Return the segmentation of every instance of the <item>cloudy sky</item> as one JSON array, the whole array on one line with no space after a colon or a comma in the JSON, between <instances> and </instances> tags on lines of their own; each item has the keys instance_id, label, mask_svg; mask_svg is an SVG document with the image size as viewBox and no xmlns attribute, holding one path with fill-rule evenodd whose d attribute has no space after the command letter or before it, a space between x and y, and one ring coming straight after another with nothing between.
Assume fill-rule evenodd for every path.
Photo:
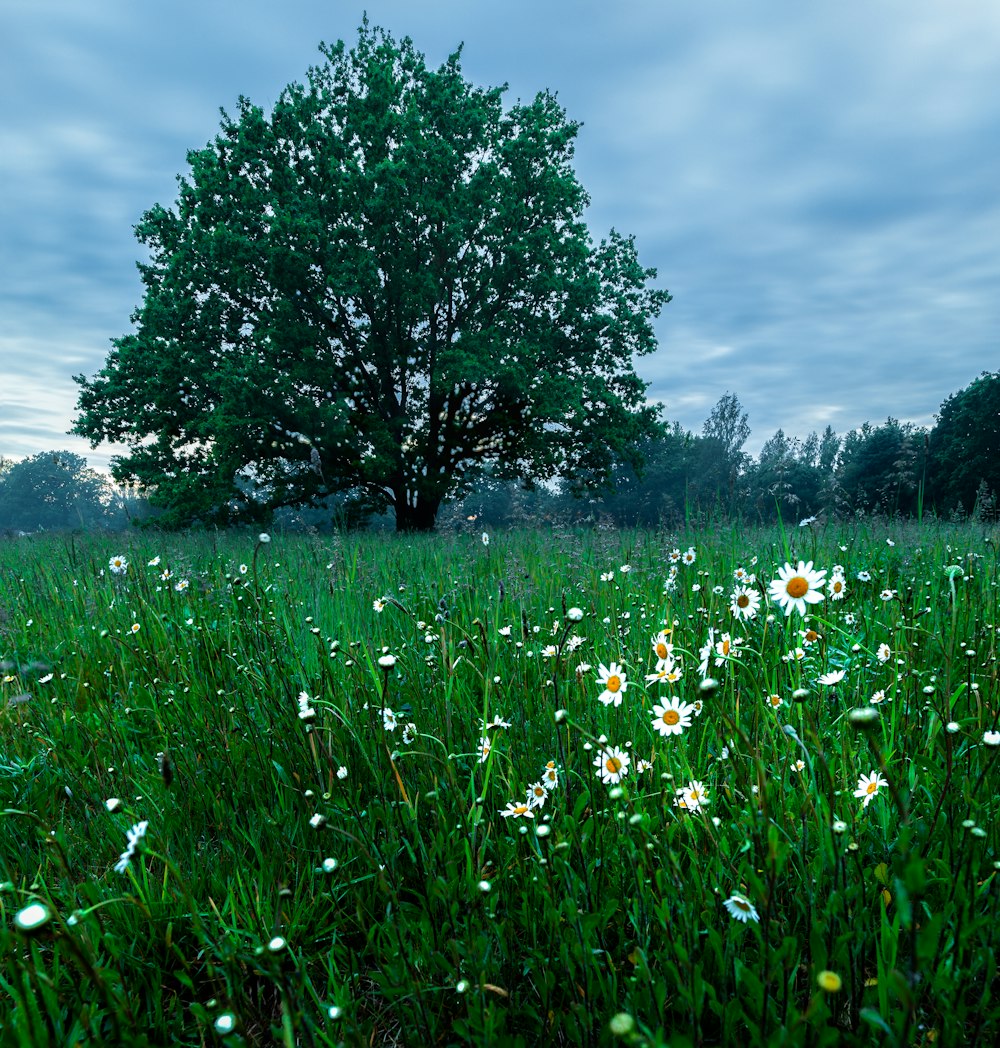
<instances>
[{"instance_id":1,"label":"cloudy sky","mask_svg":"<svg viewBox=\"0 0 1000 1048\"><path fill-rule=\"evenodd\" d=\"M583 127L577 142L577 173L592 198L588 221L596 240L613 227L637 238L641 259L675 297L658 322L659 351L638 364L668 416L697 431L720 396L734 390L750 414L752 452L779 427L801 438L830 424L839 432L889 416L929 425L943 398L1000 364L1000 9L992 0L817 0L807 4L773 0L368 0L177 0L159 5L123 0L0 0L0 455L17 458L45 450L72 449L103 468L113 451L67 435L77 402L73 374L97 372L114 337L126 333L141 294L135 263L143 255L131 228L153 203L172 204L187 150L206 145L240 94L267 108L318 59L318 42L355 39L363 13L397 37L409 35L434 66L463 41L463 71L480 86L508 83L510 102L549 88Z\"/></svg>"}]
</instances>

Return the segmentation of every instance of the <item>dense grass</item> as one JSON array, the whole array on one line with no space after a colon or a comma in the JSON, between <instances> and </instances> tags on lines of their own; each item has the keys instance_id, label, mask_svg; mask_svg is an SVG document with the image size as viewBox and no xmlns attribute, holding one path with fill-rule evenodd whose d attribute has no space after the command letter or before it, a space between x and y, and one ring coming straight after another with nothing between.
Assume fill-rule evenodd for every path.
<instances>
[{"instance_id":1,"label":"dense grass","mask_svg":"<svg viewBox=\"0 0 1000 1048\"><path fill-rule=\"evenodd\" d=\"M23 539L0 544L0 952L0 1027L8 1044L610 1044L990 1044L1000 1036L996 991L998 810L997 574L995 536L980 529L872 524L751 534L737 529L691 535L543 532L491 536L282 538L134 535L129 538ZM754 574L761 594L787 559L843 566L847 595L786 618L765 596L758 617L740 623L728 607L737 568ZM701 707L682 734L659 736L651 708L670 695ZM652 639L666 627L682 677L674 684L643 680L657 665ZM620 705L600 703L599 666L622 665L629 682ZM595 764L606 744L629 754L621 784L602 782ZM527 816L500 814L538 782L545 803ZM709 629L743 639L698 667ZM665 594L671 549L695 551ZM724 905L734 894L757 918L738 922ZM853 792L874 773L878 783L867 807ZM146 834L127 850L127 831L144 820ZM843 669L843 681L819 685L819 675ZM129 566L118 576L108 562L121 554Z\"/></svg>"}]
</instances>

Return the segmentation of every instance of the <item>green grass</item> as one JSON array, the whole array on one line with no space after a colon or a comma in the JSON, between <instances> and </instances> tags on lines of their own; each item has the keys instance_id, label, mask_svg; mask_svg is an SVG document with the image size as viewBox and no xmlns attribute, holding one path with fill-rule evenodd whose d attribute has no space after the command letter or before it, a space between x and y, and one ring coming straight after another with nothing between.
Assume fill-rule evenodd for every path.
<instances>
[{"instance_id":1,"label":"green grass","mask_svg":"<svg viewBox=\"0 0 1000 1048\"><path fill-rule=\"evenodd\" d=\"M992 1043L1000 1034L997 988L998 748L983 737L998 728L996 534L926 522L703 534L544 532L413 537L158 536L17 539L0 545L0 1027L5 1045L222 1044L780 1045ZM739 623L728 608L736 568L754 573L761 594L788 558L843 565L847 594L786 618L765 596L758 617ZM701 707L682 734L660 737L651 707L670 695ZM655 668L654 635L666 627L683 675L674 685L644 681ZM598 668L618 662L629 679L620 706L602 704ZM547 774L557 780L531 818L500 815ZM629 754L620 784L602 782L594 762L606 745ZM709 628L742 641L698 671ZM697 556L666 594L670 550L692 546ZM149 823L122 873L115 870L132 825ZM723 904L735 893L759 920L736 921ZM882 783L866 807L853 791L873 772ZM696 781L708 803L678 805L678 792ZM884 691L871 722L850 715ZM123 576L108 569L115 554L129 561ZM838 669L844 680L823 686L818 676Z\"/></svg>"}]
</instances>

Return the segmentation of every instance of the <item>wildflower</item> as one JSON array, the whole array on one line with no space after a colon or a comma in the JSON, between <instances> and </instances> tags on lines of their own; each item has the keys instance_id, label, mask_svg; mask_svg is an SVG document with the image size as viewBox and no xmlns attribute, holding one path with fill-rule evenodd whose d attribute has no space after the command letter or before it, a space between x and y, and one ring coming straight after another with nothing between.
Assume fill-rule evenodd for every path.
<instances>
[{"instance_id":1,"label":"wildflower","mask_svg":"<svg viewBox=\"0 0 1000 1048\"><path fill-rule=\"evenodd\" d=\"M742 642L742 638L732 638L729 633L723 633L720 640L716 642L714 649L716 657L715 662L716 667L723 666L728 659L733 659L741 657L738 646Z\"/></svg>"},{"instance_id":2,"label":"wildflower","mask_svg":"<svg viewBox=\"0 0 1000 1048\"><path fill-rule=\"evenodd\" d=\"M808 527L817 522L817 517L814 515L802 519L799 523L799 528Z\"/></svg>"},{"instance_id":3,"label":"wildflower","mask_svg":"<svg viewBox=\"0 0 1000 1048\"><path fill-rule=\"evenodd\" d=\"M991 747L995 747L1000 746L1000 731L988 730L984 733L983 740L984 744Z\"/></svg>"},{"instance_id":4,"label":"wildflower","mask_svg":"<svg viewBox=\"0 0 1000 1048\"><path fill-rule=\"evenodd\" d=\"M539 781L528 786L526 793L529 806L533 809L539 809L543 807L548 796L548 791L543 783Z\"/></svg>"},{"instance_id":5,"label":"wildflower","mask_svg":"<svg viewBox=\"0 0 1000 1048\"><path fill-rule=\"evenodd\" d=\"M157 555L147 563L147 567L156 567L160 565L161 559L159 555Z\"/></svg>"},{"instance_id":6,"label":"wildflower","mask_svg":"<svg viewBox=\"0 0 1000 1048\"><path fill-rule=\"evenodd\" d=\"M625 574L629 573L632 569L630 564L626 563L626 564L621 565L619 569L620 573Z\"/></svg>"},{"instance_id":7,"label":"wildflower","mask_svg":"<svg viewBox=\"0 0 1000 1048\"><path fill-rule=\"evenodd\" d=\"M418 732L416 724L412 722L408 722L403 728L402 737L402 742L406 745L412 744L416 737Z\"/></svg>"},{"instance_id":8,"label":"wildflower","mask_svg":"<svg viewBox=\"0 0 1000 1048\"><path fill-rule=\"evenodd\" d=\"M490 543L490 535L486 532L482 532L481 538L482 544L486 547L488 547Z\"/></svg>"},{"instance_id":9,"label":"wildflower","mask_svg":"<svg viewBox=\"0 0 1000 1048\"><path fill-rule=\"evenodd\" d=\"M338 779L343 780L347 778L348 774L348 769L344 766L339 766L336 773Z\"/></svg>"},{"instance_id":10,"label":"wildflower","mask_svg":"<svg viewBox=\"0 0 1000 1048\"><path fill-rule=\"evenodd\" d=\"M267 532L263 532L258 535L258 542L261 544L267 544L271 542L271 537Z\"/></svg>"},{"instance_id":11,"label":"wildflower","mask_svg":"<svg viewBox=\"0 0 1000 1048\"><path fill-rule=\"evenodd\" d=\"M551 644L544 647L541 652L542 658L553 658L557 656L559 652L558 646Z\"/></svg>"},{"instance_id":12,"label":"wildflower","mask_svg":"<svg viewBox=\"0 0 1000 1048\"><path fill-rule=\"evenodd\" d=\"M677 798L675 802L678 807L693 811L709 803L708 790L701 781L694 780L676 791Z\"/></svg>"},{"instance_id":13,"label":"wildflower","mask_svg":"<svg viewBox=\"0 0 1000 1048\"><path fill-rule=\"evenodd\" d=\"M599 579L603 582L613 581L614 577L614 572L606 572L601 574Z\"/></svg>"},{"instance_id":14,"label":"wildflower","mask_svg":"<svg viewBox=\"0 0 1000 1048\"><path fill-rule=\"evenodd\" d=\"M478 761L480 764L485 763L488 758L492 745L491 739L487 736L483 736L480 740L479 747L479 756Z\"/></svg>"},{"instance_id":15,"label":"wildflower","mask_svg":"<svg viewBox=\"0 0 1000 1048\"><path fill-rule=\"evenodd\" d=\"M671 684L676 683L683 677L683 671L679 666L671 662L666 662L663 667L652 673L645 675L645 680L650 683L654 682Z\"/></svg>"},{"instance_id":16,"label":"wildflower","mask_svg":"<svg viewBox=\"0 0 1000 1048\"><path fill-rule=\"evenodd\" d=\"M499 811L502 817L507 818L513 817L520 818L534 819L534 812L531 807L527 802L515 802L511 801L507 803L506 809Z\"/></svg>"},{"instance_id":17,"label":"wildflower","mask_svg":"<svg viewBox=\"0 0 1000 1048\"><path fill-rule=\"evenodd\" d=\"M821 970L817 976L817 984L824 992L832 994L839 992L843 986L841 977L835 972L828 970Z\"/></svg>"},{"instance_id":18,"label":"wildflower","mask_svg":"<svg viewBox=\"0 0 1000 1048\"><path fill-rule=\"evenodd\" d=\"M783 705L783 698L777 694L769 694L766 699L767 702L772 708L777 709Z\"/></svg>"},{"instance_id":19,"label":"wildflower","mask_svg":"<svg viewBox=\"0 0 1000 1048\"><path fill-rule=\"evenodd\" d=\"M880 591L880 599L884 602L890 602L896 595L898 591L887 588Z\"/></svg>"},{"instance_id":20,"label":"wildflower","mask_svg":"<svg viewBox=\"0 0 1000 1048\"><path fill-rule=\"evenodd\" d=\"M796 647L781 657L783 661L787 663L799 661L805 658L805 650L801 647Z\"/></svg>"},{"instance_id":21,"label":"wildflower","mask_svg":"<svg viewBox=\"0 0 1000 1048\"><path fill-rule=\"evenodd\" d=\"M858 581L865 582L871 581L871 575L869 571L865 570L861 570L857 572L856 577Z\"/></svg>"},{"instance_id":22,"label":"wildflower","mask_svg":"<svg viewBox=\"0 0 1000 1048\"><path fill-rule=\"evenodd\" d=\"M126 574L128 567L128 562L123 556L118 555L109 559L109 568L113 575L122 575Z\"/></svg>"},{"instance_id":23,"label":"wildflower","mask_svg":"<svg viewBox=\"0 0 1000 1048\"><path fill-rule=\"evenodd\" d=\"M381 599L375 599L373 602L373 610L377 613L382 613L386 605L385 601Z\"/></svg>"},{"instance_id":24,"label":"wildflower","mask_svg":"<svg viewBox=\"0 0 1000 1048\"><path fill-rule=\"evenodd\" d=\"M846 584L844 576L838 573L831 576L827 589L831 600L842 600L846 595Z\"/></svg>"},{"instance_id":25,"label":"wildflower","mask_svg":"<svg viewBox=\"0 0 1000 1048\"><path fill-rule=\"evenodd\" d=\"M636 773L641 774L651 769L652 767L652 761L643 758L636 761Z\"/></svg>"},{"instance_id":26,"label":"wildflower","mask_svg":"<svg viewBox=\"0 0 1000 1048\"><path fill-rule=\"evenodd\" d=\"M682 554L679 548L675 548L669 553L668 558L671 564L677 564L681 559Z\"/></svg>"},{"instance_id":27,"label":"wildflower","mask_svg":"<svg viewBox=\"0 0 1000 1048\"><path fill-rule=\"evenodd\" d=\"M880 664L884 664L888 661L892 654L891 648L886 643L882 643L877 650L876 656Z\"/></svg>"},{"instance_id":28,"label":"wildflower","mask_svg":"<svg viewBox=\"0 0 1000 1048\"><path fill-rule=\"evenodd\" d=\"M27 933L33 932L41 928L51 920L52 914L48 907L41 903L35 902L27 905L17 912L14 919L15 926L21 931Z\"/></svg>"},{"instance_id":29,"label":"wildflower","mask_svg":"<svg viewBox=\"0 0 1000 1048\"><path fill-rule=\"evenodd\" d=\"M598 697L599 701L606 705L620 706L622 701L622 694L628 686L626 678L622 667L612 661L609 668L600 663L597 683L604 684L604 690Z\"/></svg>"},{"instance_id":30,"label":"wildflower","mask_svg":"<svg viewBox=\"0 0 1000 1048\"><path fill-rule=\"evenodd\" d=\"M691 725L691 716L694 710L693 706L685 703L677 697L672 697L661 704L653 706L652 711L654 729L664 737L682 734L683 730Z\"/></svg>"},{"instance_id":31,"label":"wildflower","mask_svg":"<svg viewBox=\"0 0 1000 1048\"><path fill-rule=\"evenodd\" d=\"M875 691L870 700L871 705L876 705L885 701L885 691L881 689L876 691Z\"/></svg>"},{"instance_id":32,"label":"wildflower","mask_svg":"<svg viewBox=\"0 0 1000 1048\"><path fill-rule=\"evenodd\" d=\"M746 586L741 586L734 590L730 597L730 612L739 619L751 620L756 617L759 611L761 597L759 592Z\"/></svg>"},{"instance_id":33,"label":"wildflower","mask_svg":"<svg viewBox=\"0 0 1000 1048\"><path fill-rule=\"evenodd\" d=\"M619 1039L624 1040L630 1039L634 1035L636 1028L636 1023L634 1017L629 1013L625 1012L621 1012L614 1015L609 1022L609 1030L613 1036Z\"/></svg>"},{"instance_id":34,"label":"wildflower","mask_svg":"<svg viewBox=\"0 0 1000 1048\"><path fill-rule=\"evenodd\" d=\"M696 561L696 553L693 545L686 550L682 557L683 563L686 565L693 565Z\"/></svg>"},{"instance_id":35,"label":"wildflower","mask_svg":"<svg viewBox=\"0 0 1000 1048\"><path fill-rule=\"evenodd\" d=\"M384 730L391 732L395 731L398 724L397 715L390 708L382 708L382 713Z\"/></svg>"},{"instance_id":36,"label":"wildflower","mask_svg":"<svg viewBox=\"0 0 1000 1048\"><path fill-rule=\"evenodd\" d=\"M498 634L505 637L510 637L512 632L512 627L509 625L498 628Z\"/></svg>"},{"instance_id":37,"label":"wildflower","mask_svg":"<svg viewBox=\"0 0 1000 1048\"><path fill-rule=\"evenodd\" d=\"M860 777L858 781L858 786L852 796L863 800L863 807L867 807L870 802L877 794L880 788L888 786L888 781L873 769L869 775Z\"/></svg>"},{"instance_id":38,"label":"wildflower","mask_svg":"<svg viewBox=\"0 0 1000 1048\"><path fill-rule=\"evenodd\" d=\"M627 773L630 762L630 757L627 752L617 747L603 747L593 761L594 766L598 769L597 773L604 784L617 785Z\"/></svg>"},{"instance_id":39,"label":"wildflower","mask_svg":"<svg viewBox=\"0 0 1000 1048\"><path fill-rule=\"evenodd\" d=\"M136 853L139 843L145 836L149 825L147 820L143 820L134 825L127 832L127 846L114 868L117 873L124 873Z\"/></svg>"},{"instance_id":40,"label":"wildflower","mask_svg":"<svg viewBox=\"0 0 1000 1048\"><path fill-rule=\"evenodd\" d=\"M750 921L759 922L759 915L753 904L742 895L733 893L724 903L725 908L734 919L743 923Z\"/></svg>"},{"instance_id":41,"label":"wildflower","mask_svg":"<svg viewBox=\"0 0 1000 1048\"><path fill-rule=\"evenodd\" d=\"M379 657L378 664L382 669L387 670L392 669L396 663L396 659L394 655L387 653Z\"/></svg>"},{"instance_id":42,"label":"wildflower","mask_svg":"<svg viewBox=\"0 0 1000 1048\"><path fill-rule=\"evenodd\" d=\"M249 569L245 563L241 563L238 568L240 575L246 575Z\"/></svg>"},{"instance_id":43,"label":"wildflower","mask_svg":"<svg viewBox=\"0 0 1000 1048\"><path fill-rule=\"evenodd\" d=\"M141 628L139 622L133 622L130 628L130 633L134 634L138 633Z\"/></svg>"},{"instance_id":44,"label":"wildflower","mask_svg":"<svg viewBox=\"0 0 1000 1048\"><path fill-rule=\"evenodd\" d=\"M328 820L326 816L320 813L316 813L309 819L310 826L314 829L318 830L323 828L327 824Z\"/></svg>"},{"instance_id":45,"label":"wildflower","mask_svg":"<svg viewBox=\"0 0 1000 1048\"><path fill-rule=\"evenodd\" d=\"M578 622L582 620L584 616L583 610L578 607L570 607L566 614L567 620L571 622Z\"/></svg>"},{"instance_id":46,"label":"wildflower","mask_svg":"<svg viewBox=\"0 0 1000 1048\"><path fill-rule=\"evenodd\" d=\"M798 774L802 772L806 767L805 762L800 758L791 763L790 769L793 773Z\"/></svg>"},{"instance_id":47,"label":"wildflower","mask_svg":"<svg viewBox=\"0 0 1000 1048\"><path fill-rule=\"evenodd\" d=\"M699 672L704 678L708 673L708 667L715 648L715 628L709 627L708 634L705 644L699 650Z\"/></svg>"},{"instance_id":48,"label":"wildflower","mask_svg":"<svg viewBox=\"0 0 1000 1048\"><path fill-rule=\"evenodd\" d=\"M299 718L304 721L310 721L316 718L316 710L310 706L311 698L305 691L301 691L298 696L299 714Z\"/></svg>"},{"instance_id":49,"label":"wildflower","mask_svg":"<svg viewBox=\"0 0 1000 1048\"><path fill-rule=\"evenodd\" d=\"M179 580L174 586L175 592L182 592L186 591L189 587L189 580L185 578Z\"/></svg>"},{"instance_id":50,"label":"wildflower","mask_svg":"<svg viewBox=\"0 0 1000 1048\"><path fill-rule=\"evenodd\" d=\"M822 685L833 686L841 682L845 675L845 671L842 669L828 672L817 678L817 683Z\"/></svg>"},{"instance_id":51,"label":"wildflower","mask_svg":"<svg viewBox=\"0 0 1000 1048\"><path fill-rule=\"evenodd\" d=\"M824 585L825 570L817 571L813 570L813 562L799 561L795 569L787 562L778 572L779 577L770 583L768 589L770 598L783 607L787 618L794 609L803 617L806 613L806 605L818 603L824 599L819 591Z\"/></svg>"},{"instance_id":52,"label":"wildflower","mask_svg":"<svg viewBox=\"0 0 1000 1048\"><path fill-rule=\"evenodd\" d=\"M509 729L511 726L511 722L503 719L499 714L495 714L489 722L482 722L483 730L485 731L494 728Z\"/></svg>"},{"instance_id":53,"label":"wildflower","mask_svg":"<svg viewBox=\"0 0 1000 1048\"><path fill-rule=\"evenodd\" d=\"M671 659L674 648L674 646L669 640L669 633L666 631L660 631L652 639L651 644L657 659L657 668L660 668L660 664Z\"/></svg>"}]
</instances>

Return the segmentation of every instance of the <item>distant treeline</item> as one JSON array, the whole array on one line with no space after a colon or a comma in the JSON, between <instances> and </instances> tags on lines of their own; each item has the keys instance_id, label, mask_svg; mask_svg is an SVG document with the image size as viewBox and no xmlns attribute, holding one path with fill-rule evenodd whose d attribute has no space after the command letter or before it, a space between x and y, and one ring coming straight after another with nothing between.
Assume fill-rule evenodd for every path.
<instances>
[{"instance_id":1,"label":"distant treeline","mask_svg":"<svg viewBox=\"0 0 1000 1048\"><path fill-rule=\"evenodd\" d=\"M736 393L722 396L697 435L675 422L642 444L642 470L623 464L614 467L607 490L599 496L573 497L569 481L526 489L515 483L494 481L486 471L473 493L444 507L437 522L441 528L473 523L493 527L555 523L595 523L622 526L665 526L722 518L767 523L777 520L885 515L995 518L1000 483L1000 373L985 372L964 389L946 398L931 429L891 418L877 425L868 422L842 436L828 427L801 440L779 430L764 443L756 460L743 450L750 433L749 419ZM71 529L123 529L135 523L155 523L156 514L138 489L114 484L77 454L60 451L40 453L15 463L0 457L0 532L13 533ZM277 510L273 525L291 530L392 526L392 520L366 514L348 491L313 506Z\"/></svg>"}]
</instances>

